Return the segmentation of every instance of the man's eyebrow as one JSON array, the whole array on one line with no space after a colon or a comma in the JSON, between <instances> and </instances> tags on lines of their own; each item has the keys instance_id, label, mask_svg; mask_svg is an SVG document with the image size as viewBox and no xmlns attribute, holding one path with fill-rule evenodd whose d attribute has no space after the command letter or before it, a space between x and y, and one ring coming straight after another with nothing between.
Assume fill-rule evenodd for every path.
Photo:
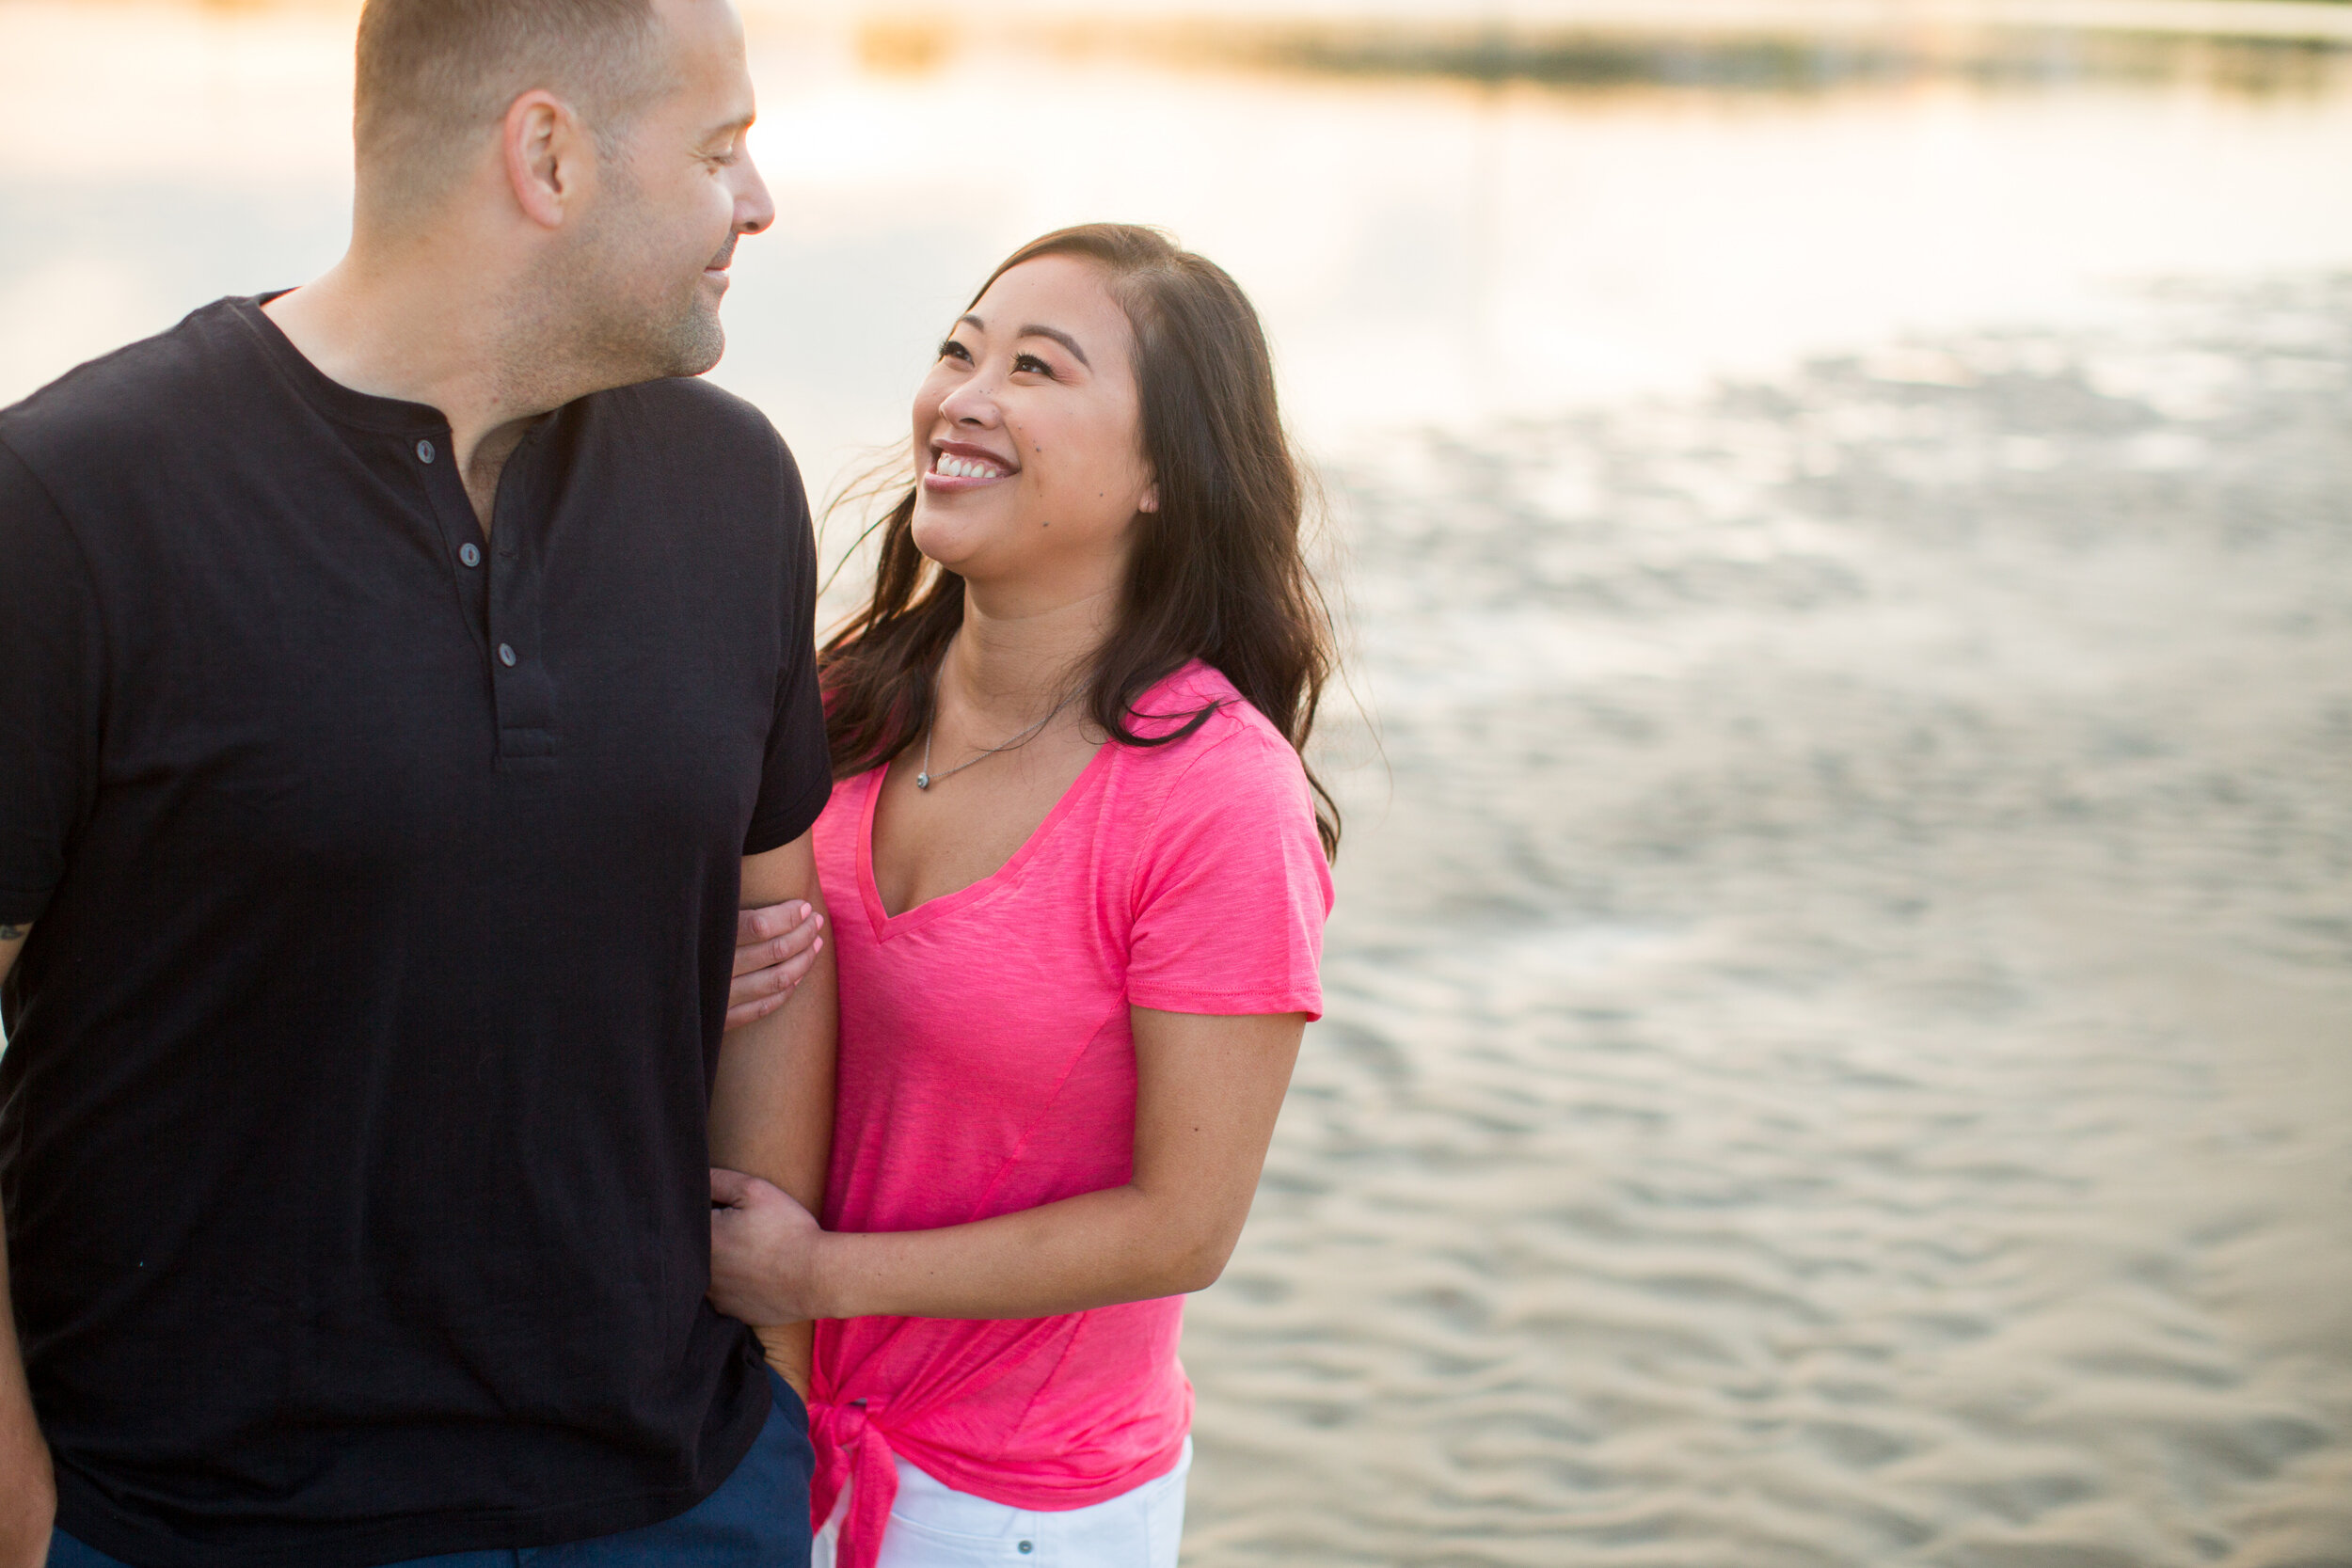
<instances>
[{"instance_id":1,"label":"man's eyebrow","mask_svg":"<svg viewBox=\"0 0 2352 1568\"><path fill-rule=\"evenodd\" d=\"M723 123L712 127L705 133L703 140L707 142L724 135L739 135L748 130L756 118L755 113L746 113Z\"/></svg>"}]
</instances>

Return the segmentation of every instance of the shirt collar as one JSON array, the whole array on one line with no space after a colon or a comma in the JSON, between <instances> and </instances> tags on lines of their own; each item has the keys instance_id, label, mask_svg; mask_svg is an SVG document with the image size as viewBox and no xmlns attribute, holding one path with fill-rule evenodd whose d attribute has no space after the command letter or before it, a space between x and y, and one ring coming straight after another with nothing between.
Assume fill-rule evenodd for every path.
<instances>
[{"instance_id":1,"label":"shirt collar","mask_svg":"<svg viewBox=\"0 0 2352 1568\"><path fill-rule=\"evenodd\" d=\"M252 296L231 298L226 303L250 332L260 349L307 403L335 421L373 432L420 436L447 433L451 423L440 411L428 404L368 394L336 382L311 363L262 308L291 290L280 290Z\"/></svg>"}]
</instances>

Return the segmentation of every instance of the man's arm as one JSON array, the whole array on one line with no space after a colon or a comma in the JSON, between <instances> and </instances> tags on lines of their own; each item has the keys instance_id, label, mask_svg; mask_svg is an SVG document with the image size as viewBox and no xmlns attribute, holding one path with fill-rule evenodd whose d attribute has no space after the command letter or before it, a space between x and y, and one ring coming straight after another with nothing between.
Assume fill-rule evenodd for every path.
<instances>
[{"instance_id":1,"label":"man's arm","mask_svg":"<svg viewBox=\"0 0 2352 1568\"><path fill-rule=\"evenodd\" d=\"M55 1513L56 1493L49 1453L37 1423L15 1329L5 1244L0 1244L0 1564L8 1568L39 1568L46 1560ZM0 979L4 979L13 965L29 927L0 922ZM5 1234L5 1216L0 1214L0 1234Z\"/></svg>"},{"instance_id":2,"label":"man's arm","mask_svg":"<svg viewBox=\"0 0 2352 1568\"><path fill-rule=\"evenodd\" d=\"M835 974L832 944L818 937L813 942L814 963L776 1010L725 1035L709 1115L712 1165L759 1176L782 1189L815 1212L822 1208L834 1113L836 1012ZM744 859L739 903L747 908L803 901L823 913L811 838L806 834L781 848ZM758 1326L771 1364L806 1398L812 1325L802 1323Z\"/></svg>"}]
</instances>

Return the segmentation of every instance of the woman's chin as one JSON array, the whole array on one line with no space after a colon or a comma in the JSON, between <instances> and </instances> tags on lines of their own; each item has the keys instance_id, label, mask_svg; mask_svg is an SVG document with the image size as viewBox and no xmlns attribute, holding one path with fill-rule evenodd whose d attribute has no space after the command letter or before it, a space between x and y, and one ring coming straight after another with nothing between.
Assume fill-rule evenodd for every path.
<instances>
[{"instance_id":1,"label":"woman's chin","mask_svg":"<svg viewBox=\"0 0 2352 1568\"><path fill-rule=\"evenodd\" d=\"M948 571L968 576L967 567L974 566L986 552L985 531L959 519L944 517L919 500L909 530L912 542L926 559Z\"/></svg>"}]
</instances>

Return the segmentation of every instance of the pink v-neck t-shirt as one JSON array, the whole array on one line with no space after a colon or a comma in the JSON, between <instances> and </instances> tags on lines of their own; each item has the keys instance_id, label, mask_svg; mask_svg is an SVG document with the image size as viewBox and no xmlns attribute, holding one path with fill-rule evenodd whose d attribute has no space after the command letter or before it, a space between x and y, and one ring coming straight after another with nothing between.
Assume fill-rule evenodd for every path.
<instances>
[{"instance_id":1,"label":"pink v-neck t-shirt","mask_svg":"<svg viewBox=\"0 0 2352 1568\"><path fill-rule=\"evenodd\" d=\"M1181 716L1219 705L1196 734L1156 749L1105 743L1031 837L994 875L894 917L886 914L871 871L872 829L881 768L840 784L815 830L818 871L833 920L840 978L838 1098L824 1224L835 1231L894 1231L955 1226L1120 1185L1131 1180L1136 1080L1130 1007L1199 1014L1320 1014L1319 945L1333 895L1304 771L1291 746L1216 671L1196 661L1145 694L1137 714ZM1189 1427L1193 1394L1177 1358L1181 1296L1033 1320L853 1319L818 1324L812 1429L819 1450L814 1513L821 1525L846 1480L856 1478L842 1543L845 1568L871 1560L896 1484L893 1452L947 1485L1017 1509L1065 1510L1101 1503L1173 1468ZM1154 719L1138 733L1168 733L1176 723Z\"/></svg>"}]
</instances>

